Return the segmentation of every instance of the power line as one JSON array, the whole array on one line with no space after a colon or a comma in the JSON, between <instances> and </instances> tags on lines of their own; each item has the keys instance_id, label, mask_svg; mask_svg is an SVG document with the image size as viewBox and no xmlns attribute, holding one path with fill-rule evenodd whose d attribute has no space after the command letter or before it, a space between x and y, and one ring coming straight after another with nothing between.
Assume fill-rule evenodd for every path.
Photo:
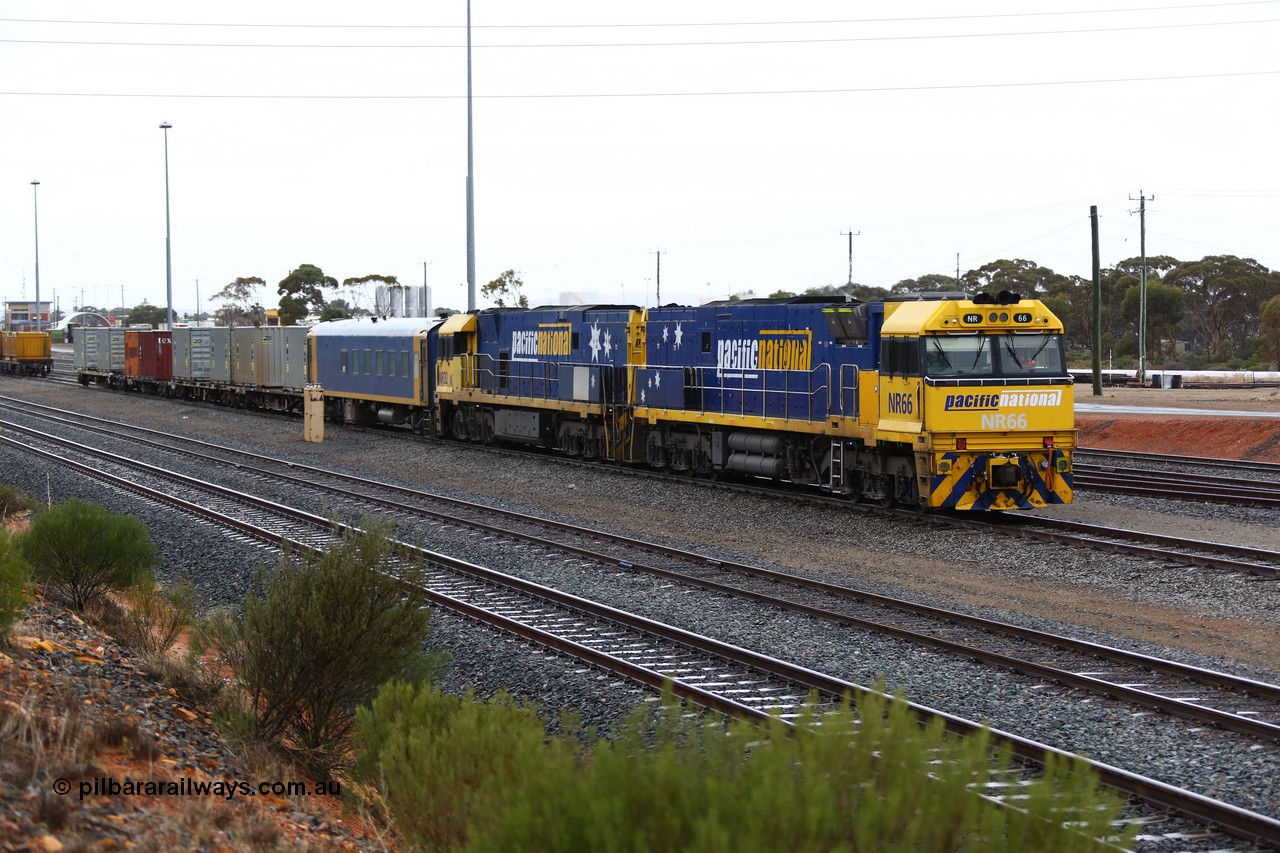
<instances>
[{"instance_id":1,"label":"power line","mask_svg":"<svg viewBox=\"0 0 1280 853\"><path fill-rule=\"evenodd\" d=\"M1136 25L1131 26L1007 32L921 34L908 35L835 37L804 39L762 39L756 40L582 43L514 43L475 45L476 49L519 49L620 48L748 46L799 44L831 44L946 40L1061 35L1184 29L1276 23L1280 18L1250 20ZM461 48L462 44L334 44L112 41L39 39L0 39L0 43L75 46L211 48L326 49L389 49L432 50Z\"/></svg>"},{"instance_id":2,"label":"power line","mask_svg":"<svg viewBox=\"0 0 1280 853\"><path fill-rule=\"evenodd\" d=\"M1280 74L1280 70L1137 77L985 83L775 90L735 90L683 92L496 94L476 95L476 99L497 100L574 99L621 98L763 96L971 90L1175 81L1256 77ZM364 101L427 100L460 100L465 95L329 95L146 93L0 91L1 96L138 98L278 100L360 100Z\"/></svg>"},{"instance_id":3,"label":"power line","mask_svg":"<svg viewBox=\"0 0 1280 853\"><path fill-rule=\"evenodd\" d=\"M1236 2L1131 7L1115 9L1059 10L984 14L783 21L732 21L677 23L668 22L648 23L534 24L508 24L472 25L472 29L586 29L718 27L741 26L794 26L925 22L961 20L980 20L1166 11L1274 4L1278 0L1236 0ZM224 22L176 22L6 18L0 18L0 22L19 23L119 26L135 26L288 29L389 29L402 30L465 29L462 24L295 24Z\"/></svg>"}]
</instances>

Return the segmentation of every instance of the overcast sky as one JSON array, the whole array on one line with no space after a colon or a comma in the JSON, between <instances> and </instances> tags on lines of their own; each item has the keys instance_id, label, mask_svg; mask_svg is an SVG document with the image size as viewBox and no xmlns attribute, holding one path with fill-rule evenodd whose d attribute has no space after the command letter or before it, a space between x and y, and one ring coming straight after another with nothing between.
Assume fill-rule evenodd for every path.
<instances>
[{"instance_id":1,"label":"overcast sky","mask_svg":"<svg viewBox=\"0 0 1280 853\"><path fill-rule=\"evenodd\" d=\"M1185 2L1094 0L930 2L651 2L640 4L472 0L477 288L507 269L519 271L532 305L577 300L655 304L660 257L662 302L687 302L845 282L852 230L852 279L881 287L928 273L955 274L1001 258L1027 258L1066 275L1090 276L1089 205L1099 205L1103 267L1139 254L1138 196L1147 195L1147 252L1184 259L1235 253L1280 270L1280 2ZM35 299L37 217L41 296L68 311L77 304L165 303L165 120L175 311L189 311L238 276L265 278L264 304L275 305L277 282L300 264L313 263L338 280L375 273L432 286L434 306L466 308L466 3L456 2L84 2L0 0L0 297Z\"/></svg>"}]
</instances>

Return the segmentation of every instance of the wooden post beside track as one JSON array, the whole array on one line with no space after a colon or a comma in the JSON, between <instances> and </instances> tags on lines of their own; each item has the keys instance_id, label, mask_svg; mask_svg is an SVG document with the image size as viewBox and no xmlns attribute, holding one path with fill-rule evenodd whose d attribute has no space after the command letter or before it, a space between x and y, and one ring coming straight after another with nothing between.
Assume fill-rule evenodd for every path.
<instances>
[{"instance_id":1,"label":"wooden post beside track","mask_svg":"<svg viewBox=\"0 0 1280 853\"><path fill-rule=\"evenodd\" d=\"M304 440L308 442L321 443L324 439L324 395L322 385L307 385L305 389L304 408Z\"/></svg>"}]
</instances>

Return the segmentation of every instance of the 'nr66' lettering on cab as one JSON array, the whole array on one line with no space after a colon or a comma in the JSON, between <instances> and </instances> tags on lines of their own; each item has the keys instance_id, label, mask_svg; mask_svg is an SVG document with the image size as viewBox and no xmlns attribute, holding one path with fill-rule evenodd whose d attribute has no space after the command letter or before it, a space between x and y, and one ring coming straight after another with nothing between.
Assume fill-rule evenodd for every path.
<instances>
[{"instance_id":1,"label":"'nr66' lettering on cab","mask_svg":"<svg viewBox=\"0 0 1280 853\"><path fill-rule=\"evenodd\" d=\"M888 410L891 414L902 414L909 415L913 413L914 395L910 393L897 392L893 392L888 394L887 404Z\"/></svg>"},{"instance_id":2,"label":"'nr66' lettering on cab","mask_svg":"<svg viewBox=\"0 0 1280 853\"><path fill-rule=\"evenodd\" d=\"M982 429L987 430L1024 430L1028 428L1028 416L1024 413L1010 413L1008 414L994 414L982 416Z\"/></svg>"}]
</instances>

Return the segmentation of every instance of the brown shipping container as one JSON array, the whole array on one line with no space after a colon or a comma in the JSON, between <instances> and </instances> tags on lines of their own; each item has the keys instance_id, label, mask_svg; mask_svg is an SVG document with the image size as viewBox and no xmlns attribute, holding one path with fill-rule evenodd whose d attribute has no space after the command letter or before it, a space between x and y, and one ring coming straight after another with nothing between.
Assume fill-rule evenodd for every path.
<instances>
[{"instance_id":1,"label":"brown shipping container","mask_svg":"<svg viewBox=\"0 0 1280 853\"><path fill-rule=\"evenodd\" d=\"M125 376L133 378L167 381L173 376L172 352L172 338L170 332L159 330L125 330Z\"/></svg>"}]
</instances>

